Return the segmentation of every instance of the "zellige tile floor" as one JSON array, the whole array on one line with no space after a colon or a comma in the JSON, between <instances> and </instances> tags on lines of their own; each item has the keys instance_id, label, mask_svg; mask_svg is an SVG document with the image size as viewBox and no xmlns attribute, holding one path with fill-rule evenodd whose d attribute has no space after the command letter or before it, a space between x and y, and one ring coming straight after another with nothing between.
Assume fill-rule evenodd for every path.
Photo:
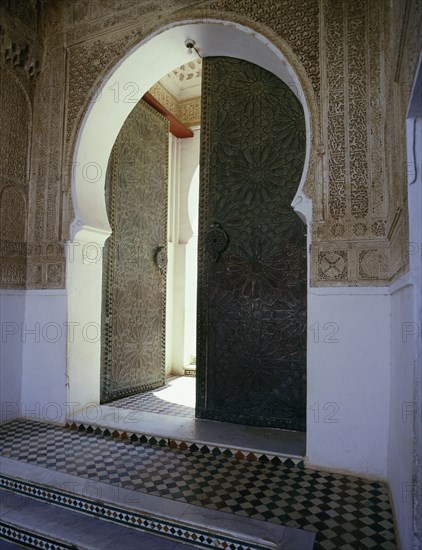
<instances>
[{"instance_id":1,"label":"zellige tile floor","mask_svg":"<svg viewBox=\"0 0 422 550\"><path fill-rule=\"evenodd\" d=\"M28 421L13 421L0 428L0 452L2 456L47 468L166 498L288 526L318 532L314 549L337 550L396 549L392 516L387 487L382 483L349 476L280 465L242 460L216 455L148 445L85 432L73 431L60 427Z\"/></svg>"},{"instance_id":2,"label":"zellige tile floor","mask_svg":"<svg viewBox=\"0 0 422 550\"><path fill-rule=\"evenodd\" d=\"M195 414L195 401L196 377L181 376L166 378L166 385L163 387L132 396L123 398L112 402L113 406L121 408L140 410L144 412L169 415L187 418L194 418Z\"/></svg>"}]
</instances>

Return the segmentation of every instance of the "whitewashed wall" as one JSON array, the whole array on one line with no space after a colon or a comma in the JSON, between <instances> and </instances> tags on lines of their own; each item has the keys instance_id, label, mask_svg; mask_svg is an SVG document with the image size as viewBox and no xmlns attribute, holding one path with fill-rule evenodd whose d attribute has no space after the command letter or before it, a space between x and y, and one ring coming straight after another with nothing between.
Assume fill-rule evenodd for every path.
<instances>
[{"instance_id":1,"label":"whitewashed wall","mask_svg":"<svg viewBox=\"0 0 422 550\"><path fill-rule=\"evenodd\" d=\"M25 317L24 313L25 307L25 291L21 290L8 290L2 289L0 292L0 312L1 334L0 357L0 374L1 422L11 420L20 416L21 389L22 379L22 344L21 327Z\"/></svg>"},{"instance_id":2,"label":"whitewashed wall","mask_svg":"<svg viewBox=\"0 0 422 550\"><path fill-rule=\"evenodd\" d=\"M183 368L189 361L190 356L195 353L196 333L196 257L194 233L191 222L191 213L189 209L189 200L193 177L197 170L199 162L200 130L195 128L193 138L177 139L170 137L170 160L169 173L170 177L169 208L169 262L167 284L167 310L166 337L167 347L166 358L167 370L175 374L184 374Z\"/></svg>"},{"instance_id":3,"label":"whitewashed wall","mask_svg":"<svg viewBox=\"0 0 422 550\"><path fill-rule=\"evenodd\" d=\"M307 458L310 466L353 472L385 479L387 474L387 459L390 389L390 296L387 288L338 288L334 289L311 289L308 296L308 375Z\"/></svg>"},{"instance_id":4,"label":"whitewashed wall","mask_svg":"<svg viewBox=\"0 0 422 550\"><path fill-rule=\"evenodd\" d=\"M65 421L67 396L66 379L66 351L68 336L66 301L66 294L64 290L52 291L32 290L24 291L2 290L0 295L2 339L1 344L1 421L8 421L14 418L23 418L61 423Z\"/></svg>"},{"instance_id":5,"label":"whitewashed wall","mask_svg":"<svg viewBox=\"0 0 422 550\"><path fill-rule=\"evenodd\" d=\"M414 118L410 118L407 123L408 150L409 212L410 234L409 239L410 272L392 286L391 388L390 429L388 456L388 479L391 489L402 549L419 548L414 540L413 531L422 532L422 428L421 424L422 408L422 368L421 364L422 348L422 224L421 219L422 203L422 105L419 98L418 109L411 109L414 117L418 117L414 127ZM422 82L422 70L419 76Z\"/></svg>"}]
</instances>

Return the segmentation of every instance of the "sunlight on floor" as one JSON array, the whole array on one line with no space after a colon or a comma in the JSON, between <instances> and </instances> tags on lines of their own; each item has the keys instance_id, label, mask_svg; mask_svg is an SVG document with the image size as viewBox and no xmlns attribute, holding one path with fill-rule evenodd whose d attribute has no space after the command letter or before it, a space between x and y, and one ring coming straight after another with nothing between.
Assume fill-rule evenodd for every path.
<instances>
[{"instance_id":1,"label":"sunlight on floor","mask_svg":"<svg viewBox=\"0 0 422 550\"><path fill-rule=\"evenodd\" d=\"M171 403L188 407L195 408L195 401L196 381L195 377L183 376L168 380L169 386L163 389L158 390L152 394L158 398Z\"/></svg>"}]
</instances>

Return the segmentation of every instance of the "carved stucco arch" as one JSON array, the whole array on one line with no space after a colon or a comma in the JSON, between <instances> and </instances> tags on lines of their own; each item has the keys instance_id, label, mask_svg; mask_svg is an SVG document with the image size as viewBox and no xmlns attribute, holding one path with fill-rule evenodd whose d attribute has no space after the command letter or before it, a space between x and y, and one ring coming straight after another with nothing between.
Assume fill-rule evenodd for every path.
<instances>
[{"instance_id":1,"label":"carved stucco arch","mask_svg":"<svg viewBox=\"0 0 422 550\"><path fill-rule=\"evenodd\" d=\"M289 85L303 106L306 124L307 140L305 165L298 191L292 204L298 214L310 225L312 218L312 201L315 197L318 163L316 162L320 128L317 104L310 80L301 64L286 42L266 27L231 13L189 13L190 18L164 21L135 44L128 44L126 53L104 71L101 86L93 86L84 101L83 118L79 125L74 143L72 170L72 195L75 213L75 218L71 226L71 241L67 256L68 321L79 327L101 325L101 295L102 261L98 252L111 232L106 211L104 193L106 168L113 144L124 122L136 103L113 102L115 90L109 87L117 81L121 86L128 82L138 82L139 99L158 79L190 59L184 44L186 38L194 38L203 55L226 55L251 61L271 71ZM89 402L100 403L100 342L80 338L68 344L68 399L83 406ZM99 91L101 95L98 101L91 101ZM163 44L168 46L163 52Z\"/></svg>"},{"instance_id":2,"label":"carved stucco arch","mask_svg":"<svg viewBox=\"0 0 422 550\"><path fill-rule=\"evenodd\" d=\"M307 137L307 148L304 170L297 194L292 204L295 209L307 222L311 222L311 205L307 199L313 200L315 205L319 204L315 182L320 179L317 175L320 138L319 110L312 85L303 66L287 43L269 28L246 17L226 12L199 12L190 13L190 19L161 21L157 27L135 45L130 44L120 60L115 61L97 79L87 98L74 132L72 174L72 198L75 214L75 218L71 225L71 239L95 238L103 242L110 233L103 196L106 166L113 144L124 121L134 107L134 103L111 103L116 90L110 90L110 85L118 81L122 86L130 81L139 84L137 100L158 80L173 68L191 59L184 48L182 36L191 37L192 32L187 32L194 26L200 26L208 32L213 28L225 29L227 36L231 32L239 36L244 32L245 44L220 44L216 42L207 47L204 55L229 55L254 62L273 72L288 84L302 103L305 114ZM137 69L134 59L147 59L152 57L157 60L156 67L148 66L141 79L119 80L130 65ZM158 59L156 46L158 42L172 33L176 36L179 29L180 51L167 51L164 59ZM260 61L259 55L267 49L268 59ZM258 59L254 58L252 47L254 40L258 55ZM93 150L92 143L95 139L99 155ZM278 57L279 67L274 67ZM197 44L201 49L201 40ZM99 100L91 99L99 96Z\"/></svg>"}]
</instances>

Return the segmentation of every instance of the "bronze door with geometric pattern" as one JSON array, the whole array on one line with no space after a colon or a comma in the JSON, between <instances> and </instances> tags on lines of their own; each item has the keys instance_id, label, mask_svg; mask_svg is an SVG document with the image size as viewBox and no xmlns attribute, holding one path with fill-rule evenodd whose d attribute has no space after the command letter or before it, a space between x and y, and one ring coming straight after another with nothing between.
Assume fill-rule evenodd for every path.
<instances>
[{"instance_id":1,"label":"bronze door with geometric pattern","mask_svg":"<svg viewBox=\"0 0 422 550\"><path fill-rule=\"evenodd\" d=\"M302 106L289 87L273 74L249 62L231 58L214 57L203 59L201 134L200 230L199 234L197 378L197 398L196 413L197 417L251 425L276 427L297 430L305 430L306 396L306 227L291 207L303 171L305 156L305 124Z\"/></svg>"},{"instance_id":2,"label":"bronze door with geometric pattern","mask_svg":"<svg viewBox=\"0 0 422 550\"><path fill-rule=\"evenodd\" d=\"M165 368L164 360L165 344L165 285L167 226L167 174L168 152L168 122L141 99L127 118L115 142L107 171L105 194L112 234L106 243L103 259L104 264L102 322L102 351L101 398L103 402L162 386L164 382Z\"/></svg>"}]
</instances>

